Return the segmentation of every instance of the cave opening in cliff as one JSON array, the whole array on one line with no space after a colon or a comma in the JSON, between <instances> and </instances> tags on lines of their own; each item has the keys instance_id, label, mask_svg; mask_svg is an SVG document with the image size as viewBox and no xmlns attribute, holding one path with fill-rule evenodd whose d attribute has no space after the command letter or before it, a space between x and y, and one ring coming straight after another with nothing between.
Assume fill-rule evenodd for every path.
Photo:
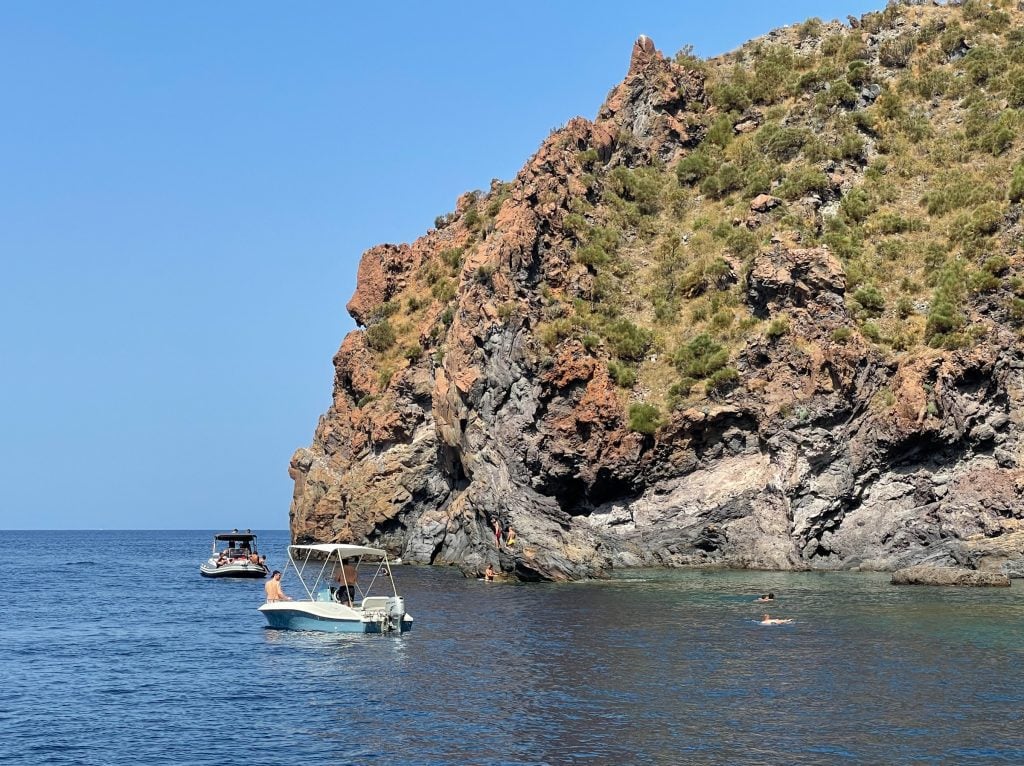
<instances>
[{"instance_id":1,"label":"cave opening in cliff","mask_svg":"<svg viewBox=\"0 0 1024 766\"><path fill-rule=\"evenodd\" d=\"M600 468L595 479L591 485L577 477L559 480L553 488L552 492L562 511L571 516L586 516L591 514L596 507L626 497L632 497L635 493L631 482L618 476L614 476L608 468Z\"/></svg>"},{"instance_id":2,"label":"cave opening in cliff","mask_svg":"<svg viewBox=\"0 0 1024 766\"><path fill-rule=\"evenodd\" d=\"M451 489L464 489L469 483L459 452L456 448L443 444L438 447L438 465L444 475L448 480Z\"/></svg>"},{"instance_id":3,"label":"cave opening in cliff","mask_svg":"<svg viewBox=\"0 0 1024 766\"><path fill-rule=\"evenodd\" d=\"M586 501L587 494L586 485L583 481L577 478L566 478L558 481L556 485L552 488L552 492L562 511L572 516L588 515L590 511L589 505Z\"/></svg>"}]
</instances>

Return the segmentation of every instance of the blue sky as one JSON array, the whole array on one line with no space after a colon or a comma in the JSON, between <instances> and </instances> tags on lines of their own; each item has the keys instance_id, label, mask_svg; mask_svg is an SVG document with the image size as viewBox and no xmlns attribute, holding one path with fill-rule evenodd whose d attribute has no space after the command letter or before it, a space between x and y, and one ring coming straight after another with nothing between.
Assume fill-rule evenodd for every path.
<instances>
[{"instance_id":1,"label":"blue sky","mask_svg":"<svg viewBox=\"0 0 1024 766\"><path fill-rule=\"evenodd\" d=\"M361 252L379 242L413 241L465 191L513 177L551 129L576 115L593 117L607 93L625 75L633 39L645 32L668 55L691 43L700 56L716 55L773 28L814 16L843 18L882 6L873 2L561 3L527 1L491 7L454 3L230 2L58 2L11 0L0 4L0 263L0 529L191 528L286 529L291 488L286 466L294 449L307 445L331 395L332 355L353 324L345 312Z\"/></svg>"}]
</instances>

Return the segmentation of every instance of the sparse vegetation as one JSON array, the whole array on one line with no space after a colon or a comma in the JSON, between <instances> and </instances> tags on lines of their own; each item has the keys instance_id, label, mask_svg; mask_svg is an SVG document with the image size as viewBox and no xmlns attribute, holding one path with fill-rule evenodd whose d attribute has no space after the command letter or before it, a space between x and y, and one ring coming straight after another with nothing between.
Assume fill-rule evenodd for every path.
<instances>
[{"instance_id":1,"label":"sparse vegetation","mask_svg":"<svg viewBox=\"0 0 1024 766\"><path fill-rule=\"evenodd\" d=\"M864 17L856 30L813 19L706 62L684 48L674 60L705 77L703 96L693 95L680 115L678 143L653 152L638 125L626 126L606 142L555 136L552 168L570 167L568 191L539 184L533 201L545 231L542 250L513 256L515 273L505 273L509 259L490 258L478 268L503 206L523 199L513 185L499 182L460 200L459 210L436 219L438 247L409 274L407 287L367 318L366 340L378 374L442 355L460 300L479 300L489 321L531 332L543 364L569 339L606 368L635 431L653 435L668 411L752 388L749 342L771 354L804 353L812 344L840 354L829 342L881 356L966 347L982 342L995 322L1024 329L1024 277L1019 245L1024 185L1024 15L1015 3L968 0L951 7L898 3ZM767 322L753 315L747 281L753 261L765 250L827 247L844 267L846 317L815 336L806 323L771 308ZM779 199L752 205L762 193Z\"/></svg>"},{"instance_id":2,"label":"sparse vegetation","mask_svg":"<svg viewBox=\"0 0 1024 766\"><path fill-rule=\"evenodd\" d=\"M776 340L789 333L790 329L789 319L785 316L780 316L771 320L765 332L767 338L771 340Z\"/></svg>"}]
</instances>

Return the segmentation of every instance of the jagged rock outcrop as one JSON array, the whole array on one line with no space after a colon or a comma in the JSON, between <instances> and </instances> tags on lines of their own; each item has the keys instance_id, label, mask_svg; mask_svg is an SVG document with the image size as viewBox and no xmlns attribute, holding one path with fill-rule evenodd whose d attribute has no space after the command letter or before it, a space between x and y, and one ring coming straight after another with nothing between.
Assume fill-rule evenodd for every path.
<instances>
[{"instance_id":1,"label":"jagged rock outcrop","mask_svg":"<svg viewBox=\"0 0 1024 766\"><path fill-rule=\"evenodd\" d=\"M990 314L979 313L988 328L971 349L887 353L863 334L865 308L852 301L843 261L826 245L801 246L786 228L802 216L810 230L822 230L822 199L760 196L742 206L760 216L752 228L776 226L780 235L745 259L731 255L714 263L718 277L690 282L686 295L699 297L719 283L739 297L730 309L778 329L744 335L732 353L736 381L674 405L651 430L632 423L630 410L671 368L672 347L605 318L606 338L585 331L608 284L596 249L581 257L600 232L598 208L606 187L619 183L613 198L628 218L643 201L626 170L685 158L704 140L715 111L702 72L662 57L648 37L636 42L627 78L611 94L593 122L578 117L551 135L513 181L460 199L455 212L412 245L380 245L364 254L349 312L364 329L348 334L336 355L333 403L318 425L312 446L295 452L289 470L295 484L290 526L296 540L369 541L398 551L406 561L453 565L478 573L489 563L519 579L566 579L599 576L619 566L720 566L774 569L895 569L921 563L1024 575L1022 432L1024 425L1024 358L1016 331ZM654 261L653 234L623 234L632 261L613 276L620 281ZM827 194L845 195L862 169L852 166L828 182ZM494 545L493 520L517 531L520 542L511 549ZM624 383L614 354L642 373L640 382ZM747 114L735 134L756 136L762 121ZM651 309L634 299L626 306L637 315Z\"/></svg>"}]
</instances>

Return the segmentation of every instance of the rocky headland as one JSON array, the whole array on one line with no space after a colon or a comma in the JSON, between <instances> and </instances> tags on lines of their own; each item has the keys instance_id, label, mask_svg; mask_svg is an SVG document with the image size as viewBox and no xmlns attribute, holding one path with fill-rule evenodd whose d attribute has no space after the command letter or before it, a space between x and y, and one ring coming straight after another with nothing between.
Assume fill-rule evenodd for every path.
<instances>
[{"instance_id":1,"label":"rocky headland","mask_svg":"<svg viewBox=\"0 0 1024 766\"><path fill-rule=\"evenodd\" d=\"M296 486L289 520L295 541L373 542L413 562L456 565L477 574L490 563L511 578L554 580L594 577L629 566L892 570L923 564L1024 576L1022 433L1024 422L1024 265L1021 261L1024 127L1024 14L1015 3L897 6L844 23L814 21L774 32L716 60L663 56L648 37L636 40L627 74L592 119L575 118L548 137L514 180L463 197L414 244L376 246L363 254L348 311L359 325L336 352L333 400L308 447L295 452L289 469ZM519 534L516 546L495 545L494 519Z\"/></svg>"}]
</instances>

